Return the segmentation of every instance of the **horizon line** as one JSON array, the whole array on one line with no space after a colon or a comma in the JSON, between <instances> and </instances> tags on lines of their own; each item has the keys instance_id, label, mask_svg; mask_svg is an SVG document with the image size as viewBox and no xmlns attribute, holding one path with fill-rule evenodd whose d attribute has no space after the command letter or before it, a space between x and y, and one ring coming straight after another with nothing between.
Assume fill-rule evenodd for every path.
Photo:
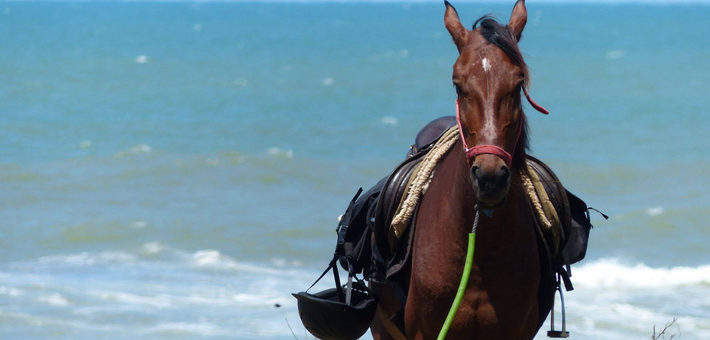
<instances>
[{"instance_id":1,"label":"horizon line","mask_svg":"<svg viewBox=\"0 0 710 340\"><path fill-rule=\"evenodd\" d=\"M443 2L442 0L0 0L0 3L26 3L30 2L61 3L65 2L108 3L190 3L194 4L211 3L260 3L283 4L337 4L358 3L381 4L433 4ZM710 5L710 0L534 0L534 3L560 5L579 5L583 4L598 5ZM500 4L513 3L515 0L457 0L456 3L477 4Z\"/></svg>"}]
</instances>

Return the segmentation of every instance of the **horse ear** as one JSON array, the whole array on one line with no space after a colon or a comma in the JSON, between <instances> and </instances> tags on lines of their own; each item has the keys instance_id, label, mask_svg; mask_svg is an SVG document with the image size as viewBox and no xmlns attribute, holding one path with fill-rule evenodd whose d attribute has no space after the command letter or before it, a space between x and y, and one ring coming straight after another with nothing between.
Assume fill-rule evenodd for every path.
<instances>
[{"instance_id":1,"label":"horse ear","mask_svg":"<svg viewBox=\"0 0 710 340\"><path fill-rule=\"evenodd\" d=\"M445 4L446 8L445 12L444 21L445 26L451 35L455 44L460 52L465 43L465 38L467 34L467 30L461 23L459 17L455 8L446 0L445 0Z\"/></svg>"},{"instance_id":2,"label":"horse ear","mask_svg":"<svg viewBox=\"0 0 710 340\"><path fill-rule=\"evenodd\" d=\"M516 4L513 9L508 25L511 31L514 35L519 42L522 35L523 30L527 21L527 11L525 5L525 0L518 0Z\"/></svg>"}]
</instances>

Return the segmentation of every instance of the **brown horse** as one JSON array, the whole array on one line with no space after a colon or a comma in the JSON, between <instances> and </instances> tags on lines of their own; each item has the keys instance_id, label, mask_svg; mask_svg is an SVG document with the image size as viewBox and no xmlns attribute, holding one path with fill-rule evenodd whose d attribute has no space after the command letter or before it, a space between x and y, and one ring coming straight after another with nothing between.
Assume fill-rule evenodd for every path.
<instances>
[{"instance_id":1,"label":"brown horse","mask_svg":"<svg viewBox=\"0 0 710 340\"><path fill-rule=\"evenodd\" d=\"M519 0L514 7L508 24L503 26L490 17L481 17L469 31L462 25L455 9L447 1L444 22L460 54L453 68L453 81L458 97L457 106L462 137L438 166L417 213L411 267L405 289L408 295L404 313L405 335L411 339L436 339L454 299L463 269L467 246L467 234L471 232L476 206L491 216L481 213L477 233L473 269L463 300L446 339L532 339L546 318L551 305L539 298L540 294L552 294L555 285L540 271L546 266L539 253L533 212L521 185L520 171L524 171L527 145L527 124L521 105L521 91L527 95L528 70L517 45L527 20L524 0ZM388 318L401 308L391 285L374 283L372 287L379 299L379 311L370 328L375 339L400 339L403 335ZM530 100L535 108L540 108Z\"/></svg>"}]
</instances>

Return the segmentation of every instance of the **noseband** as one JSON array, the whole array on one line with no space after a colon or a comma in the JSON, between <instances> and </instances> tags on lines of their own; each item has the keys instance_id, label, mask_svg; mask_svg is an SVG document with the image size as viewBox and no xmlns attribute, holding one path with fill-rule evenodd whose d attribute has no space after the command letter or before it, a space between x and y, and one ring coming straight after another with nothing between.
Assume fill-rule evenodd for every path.
<instances>
[{"instance_id":1,"label":"noseband","mask_svg":"<svg viewBox=\"0 0 710 340\"><path fill-rule=\"evenodd\" d=\"M515 148L517 145L522 131L523 123L522 116L520 120L518 130L513 148L512 153L509 153L501 147L493 145L478 145L472 148L469 148L463 133L463 125L461 121L461 118L458 99L456 101L456 114L457 122L459 127L460 137L463 143L464 149L469 166L472 166L477 155L484 154L492 154L501 158L509 168L511 167L512 161L512 156L515 152ZM533 108L544 114L549 114L549 111L535 102L530 96L524 84L523 86L523 91L527 99ZM524 116L524 111L520 113Z\"/></svg>"}]
</instances>

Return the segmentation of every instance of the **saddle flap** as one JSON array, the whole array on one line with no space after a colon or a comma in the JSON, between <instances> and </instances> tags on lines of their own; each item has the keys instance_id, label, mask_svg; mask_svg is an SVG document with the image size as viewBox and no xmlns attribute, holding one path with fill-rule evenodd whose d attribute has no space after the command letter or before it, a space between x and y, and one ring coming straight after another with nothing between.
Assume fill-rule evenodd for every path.
<instances>
[{"instance_id":1,"label":"saddle flap","mask_svg":"<svg viewBox=\"0 0 710 340\"><path fill-rule=\"evenodd\" d=\"M392 243L390 235L390 227L392 220L403 197L407 190L409 181L415 169L422 159L426 152L418 152L398 165L388 178L380 194L375 212L375 240L378 248L385 259L389 258L392 251Z\"/></svg>"}]
</instances>

